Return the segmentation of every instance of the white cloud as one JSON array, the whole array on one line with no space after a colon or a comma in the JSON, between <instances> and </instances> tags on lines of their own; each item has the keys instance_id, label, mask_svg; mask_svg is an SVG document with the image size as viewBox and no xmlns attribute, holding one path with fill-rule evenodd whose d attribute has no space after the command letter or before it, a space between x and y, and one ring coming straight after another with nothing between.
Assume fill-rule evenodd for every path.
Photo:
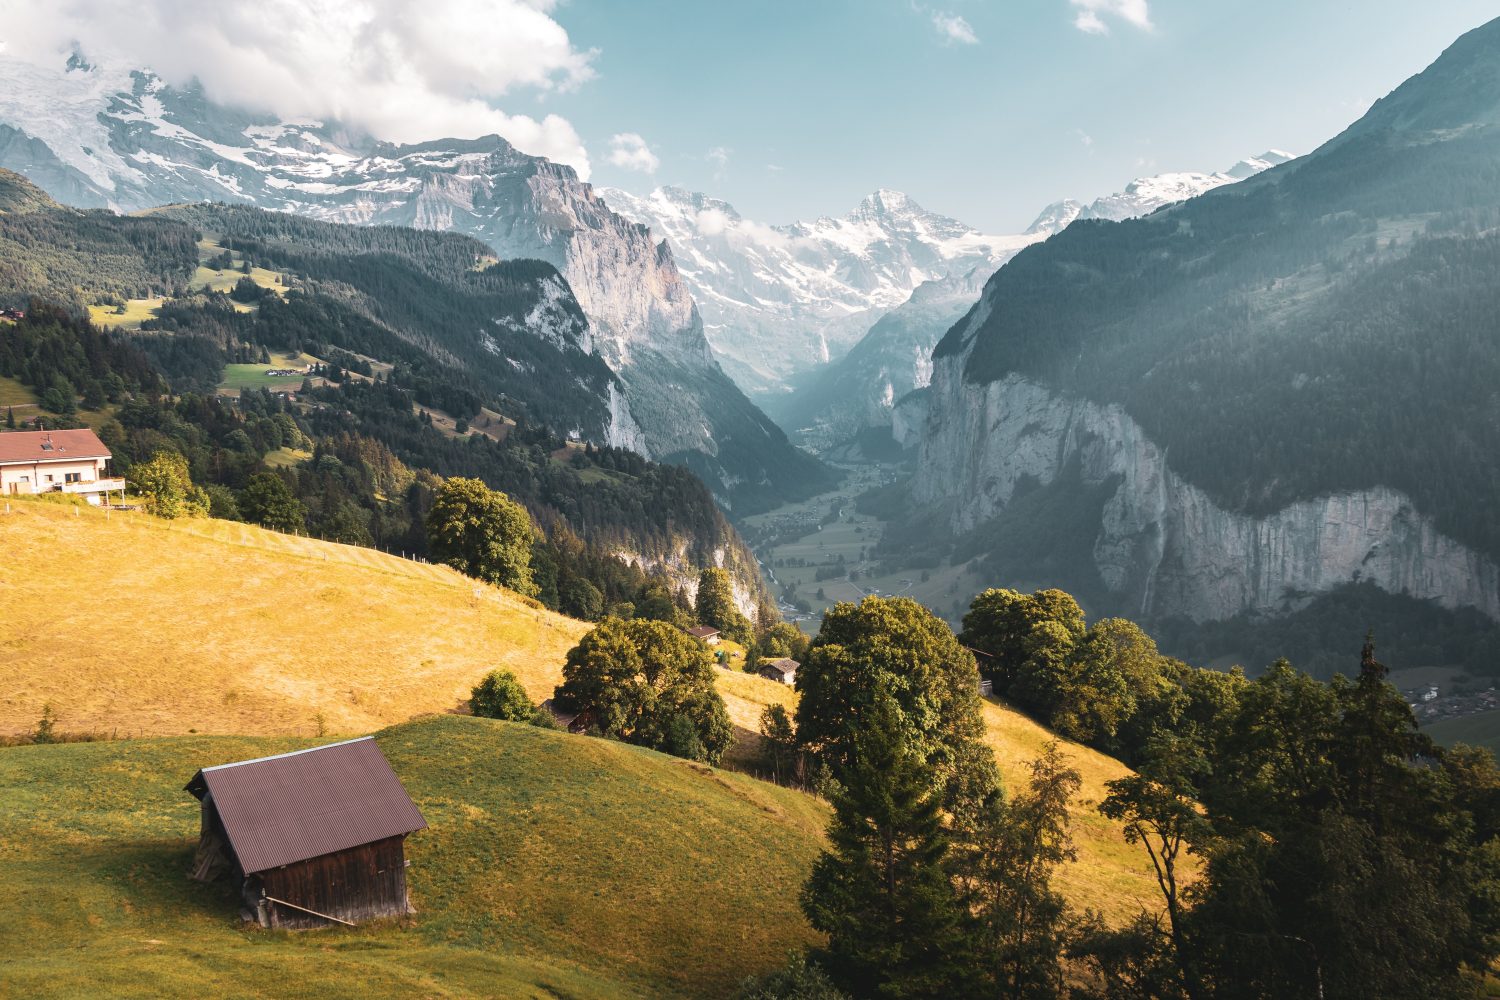
<instances>
[{"instance_id":1,"label":"white cloud","mask_svg":"<svg viewBox=\"0 0 1500 1000\"><path fill-rule=\"evenodd\" d=\"M971 25L964 17L946 11L933 11L930 16L933 25L946 44L977 44L979 40Z\"/></svg>"},{"instance_id":2,"label":"white cloud","mask_svg":"<svg viewBox=\"0 0 1500 1000\"><path fill-rule=\"evenodd\" d=\"M698 211L695 220L697 230L701 235L710 236L723 234L730 225L730 217L720 209L708 208Z\"/></svg>"},{"instance_id":3,"label":"white cloud","mask_svg":"<svg viewBox=\"0 0 1500 1000\"><path fill-rule=\"evenodd\" d=\"M714 146L705 154L705 158L714 168L714 174L715 180L722 180L726 173L732 150L723 146Z\"/></svg>"},{"instance_id":4,"label":"white cloud","mask_svg":"<svg viewBox=\"0 0 1500 1000\"><path fill-rule=\"evenodd\" d=\"M1092 146L1094 141L1092 137L1081 129L1074 129L1073 134L1077 136L1082 145L1087 148Z\"/></svg>"},{"instance_id":5,"label":"white cloud","mask_svg":"<svg viewBox=\"0 0 1500 1000\"><path fill-rule=\"evenodd\" d=\"M1149 13L1148 0L1068 0L1075 11L1074 26L1085 33L1096 34L1107 34L1110 29L1105 17L1116 18L1143 30L1149 30L1153 28Z\"/></svg>"},{"instance_id":6,"label":"white cloud","mask_svg":"<svg viewBox=\"0 0 1500 1000\"><path fill-rule=\"evenodd\" d=\"M496 106L499 99L520 89L545 92L572 89L593 77L593 51L579 51L551 15L557 0L361 0L273 0L217 5L209 17L197 0L8 0L0 30L9 53L38 62L54 62L76 48L92 61L152 69L173 85L199 79L211 99L285 117L336 118L387 140L403 142L498 133L524 151L574 166L587 178L588 156L573 126L561 116L509 115Z\"/></svg>"},{"instance_id":7,"label":"white cloud","mask_svg":"<svg viewBox=\"0 0 1500 1000\"><path fill-rule=\"evenodd\" d=\"M611 137L609 161L612 165L629 170L652 174L660 167L660 160L651 150L642 136L635 133L620 133Z\"/></svg>"},{"instance_id":8,"label":"white cloud","mask_svg":"<svg viewBox=\"0 0 1500 1000\"><path fill-rule=\"evenodd\" d=\"M698 211L695 217L695 226L699 234L705 236L723 236L733 244L753 244L769 247L787 247L792 242L788 236L771 226L746 219L732 217L721 209L710 207Z\"/></svg>"}]
</instances>

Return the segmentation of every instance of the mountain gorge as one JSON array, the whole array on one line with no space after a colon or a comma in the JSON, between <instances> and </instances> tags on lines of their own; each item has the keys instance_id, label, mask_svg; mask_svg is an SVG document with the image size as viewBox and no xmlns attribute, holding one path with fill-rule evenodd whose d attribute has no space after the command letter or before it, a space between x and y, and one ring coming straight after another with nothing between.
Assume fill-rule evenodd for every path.
<instances>
[{"instance_id":1,"label":"mountain gorge","mask_svg":"<svg viewBox=\"0 0 1500 1000\"><path fill-rule=\"evenodd\" d=\"M589 324L555 268L539 260L494 261L482 243L461 234L328 223L241 206L185 204L133 216L59 206L23 177L0 169L0 306L32 306L26 321L7 325L0 341L0 383L21 405L8 408L7 420L42 420L48 428L97 425L122 474L165 448L185 456L194 482L222 490L217 516L240 517L232 491L244 491L256 476L280 475L304 512L278 526L355 544L418 554L428 551L422 522L441 477L478 477L525 505L546 536L539 548L543 599L582 617L597 617L603 601L636 602L643 586L692 594L703 567L728 569L739 604L752 612L767 596L754 560L701 481L683 468L650 462L627 449L568 444L560 427L592 437L618 418L603 403L618 394L618 380L598 354L583 351ZM231 364L262 372L274 352L294 359L321 359L336 371L287 380L274 393L223 384ZM102 332L78 318L86 306L104 321L127 306L158 303L137 329ZM228 295L204 283L227 256L238 281Z\"/></svg>"},{"instance_id":2,"label":"mountain gorge","mask_svg":"<svg viewBox=\"0 0 1500 1000\"><path fill-rule=\"evenodd\" d=\"M988 553L991 570L1013 580L1034 572L1019 540L1029 533L1090 538L1066 567L1053 562L1048 577L1139 615L1204 620L1289 610L1334 587L1355 582L1500 618L1500 536L1482 498L1500 491L1500 466L1492 444L1499 417L1495 268L1500 262L1500 127L1500 22L1469 33L1338 137L1306 157L1134 221L1082 221L1018 256L991 278L979 303L946 334L935 352L931 388L904 403L897 420L921 455L910 497L949 532Z\"/></svg>"},{"instance_id":3,"label":"mountain gorge","mask_svg":"<svg viewBox=\"0 0 1500 1000\"><path fill-rule=\"evenodd\" d=\"M545 260L559 271L590 324L576 346L601 357L619 379L599 402L610 416L599 440L690 467L706 479L725 503L740 510L765 507L789 496L804 496L830 481L826 469L791 445L718 368L691 295L677 272L671 249L646 229L617 215L571 168L520 153L498 136L392 147L334 124L285 122L216 105L195 88L174 89L150 74L93 67L76 58L58 72L0 59L0 165L25 174L66 203L133 211L175 202L218 201L252 205L326 221L460 232L475 237L501 257Z\"/></svg>"},{"instance_id":4,"label":"mountain gorge","mask_svg":"<svg viewBox=\"0 0 1500 1000\"><path fill-rule=\"evenodd\" d=\"M844 356L823 367L785 396L766 399L767 410L799 440L819 449L833 446L868 428L883 432L891 427L895 402L912 391L927 386L932 374L931 355L939 340L976 302L985 282L1014 252L985 260L967 271L958 270L916 286L909 298L880 317ZM1271 151L1239 162L1226 171L1212 173L1174 172L1136 179L1119 192L1098 198L1088 206L1074 201L1057 202L1045 208L1023 234L994 242L1022 247L1051 237L1078 219L1108 218L1116 221L1148 214L1165 206L1244 179L1291 159L1290 154Z\"/></svg>"}]
</instances>

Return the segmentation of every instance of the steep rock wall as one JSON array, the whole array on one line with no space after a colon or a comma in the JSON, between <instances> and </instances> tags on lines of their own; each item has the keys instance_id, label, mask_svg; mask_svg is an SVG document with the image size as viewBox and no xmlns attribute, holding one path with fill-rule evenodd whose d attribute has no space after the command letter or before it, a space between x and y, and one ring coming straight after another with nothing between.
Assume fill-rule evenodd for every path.
<instances>
[{"instance_id":1,"label":"steep rock wall","mask_svg":"<svg viewBox=\"0 0 1500 1000\"><path fill-rule=\"evenodd\" d=\"M955 534L974 529L1001 511L1021 486L1047 485L1076 465L1085 484L1119 483L1105 504L1093 555L1103 582L1124 605L1142 616L1184 615L1195 620L1216 620L1249 610L1275 611L1300 595L1314 594L1351 581L1369 581L1388 591L1437 601L1448 607L1468 606L1500 619L1500 571L1491 560L1442 534L1402 493L1380 486L1299 501L1263 519L1227 510L1169 468L1166 454L1121 407L1066 397L1016 374L982 386L963 381L964 355L940 359L924 402L905 415L919 419L919 469L913 487L915 499L946 517Z\"/></svg>"}]
</instances>

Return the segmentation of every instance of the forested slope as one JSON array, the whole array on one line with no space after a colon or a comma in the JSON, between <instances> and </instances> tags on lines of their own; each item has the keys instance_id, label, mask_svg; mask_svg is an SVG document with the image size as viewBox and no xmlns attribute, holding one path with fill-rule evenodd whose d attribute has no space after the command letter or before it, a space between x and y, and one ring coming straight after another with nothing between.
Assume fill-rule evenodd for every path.
<instances>
[{"instance_id":1,"label":"forested slope","mask_svg":"<svg viewBox=\"0 0 1500 1000\"><path fill-rule=\"evenodd\" d=\"M1120 404L1168 454L1171 467L1230 509L1261 516L1311 496L1382 484L1406 493L1443 531L1494 556L1500 553L1500 526L1474 498L1500 496L1500 454L1488 445L1500 423L1500 292L1493 280L1500 254L1500 134L1493 115L1500 84L1500 23L1461 38L1429 71L1412 79L1343 135L1301 160L1132 222L1079 222L1046 243L1025 250L990 280L974 329L958 324L937 348L937 358L963 355L965 380L984 385L1014 372L1096 401ZM1397 107L1429 109L1420 114L1390 112Z\"/></svg>"}]
</instances>

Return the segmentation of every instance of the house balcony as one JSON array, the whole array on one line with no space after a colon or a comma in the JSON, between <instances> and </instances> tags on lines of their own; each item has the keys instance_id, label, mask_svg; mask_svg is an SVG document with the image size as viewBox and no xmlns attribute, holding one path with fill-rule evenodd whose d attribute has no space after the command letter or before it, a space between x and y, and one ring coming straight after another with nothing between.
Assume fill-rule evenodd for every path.
<instances>
[{"instance_id":1,"label":"house balcony","mask_svg":"<svg viewBox=\"0 0 1500 1000\"><path fill-rule=\"evenodd\" d=\"M109 491L119 491L123 492L126 488L126 481L122 476L113 478L101 478L91 481L83 481L60 484L57 488L65 493L84 494L99 493Z\"/></svg>"}]
</instances>

